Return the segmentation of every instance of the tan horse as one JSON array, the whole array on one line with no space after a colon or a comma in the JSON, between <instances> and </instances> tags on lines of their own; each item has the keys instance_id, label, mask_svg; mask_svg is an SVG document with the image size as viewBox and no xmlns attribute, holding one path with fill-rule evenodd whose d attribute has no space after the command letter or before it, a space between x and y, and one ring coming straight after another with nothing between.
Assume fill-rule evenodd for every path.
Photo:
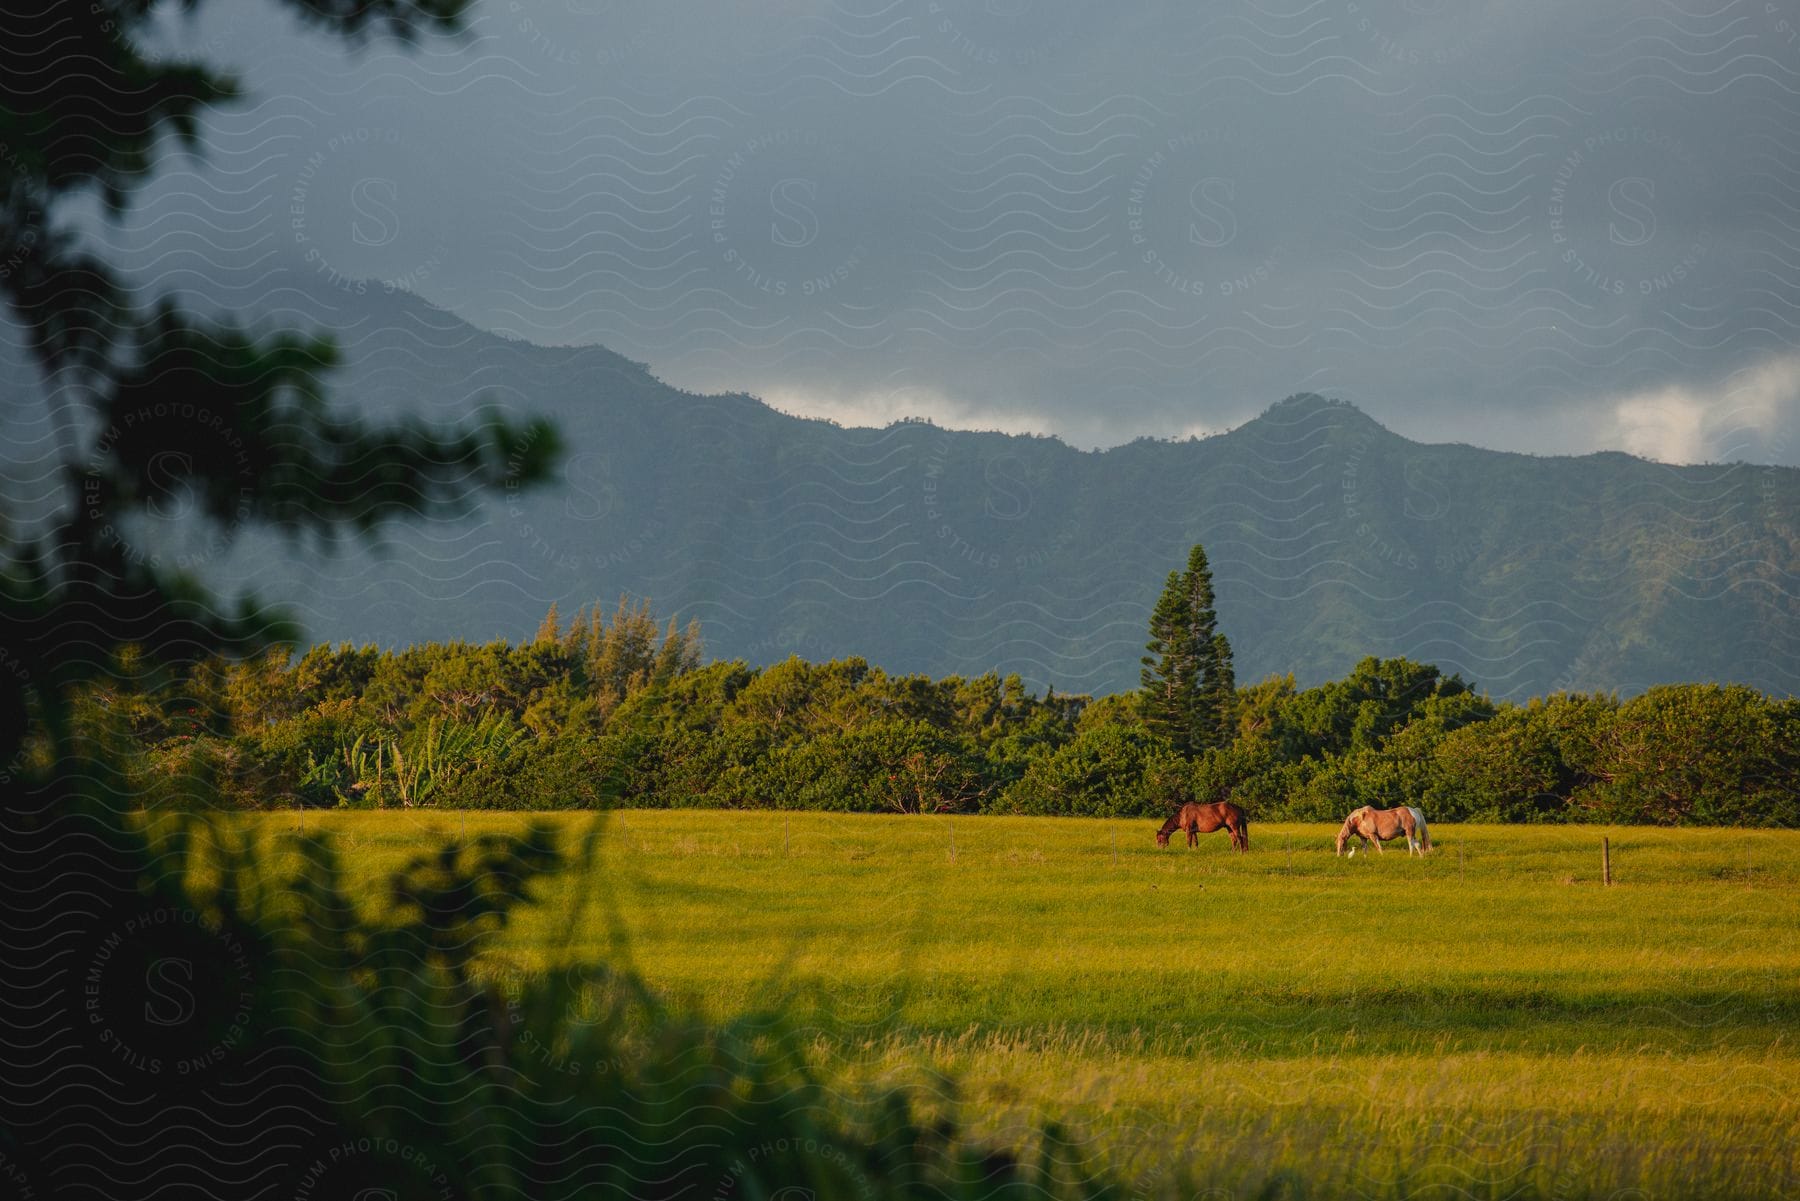
<instances>
[{"instance_id":1,"label":"tan horse","mask_svg":"<svg viewBox=\"0 0 1800 1201\"><path fill-rule=\"evenodd\" d=\"M1188 847L1195 847L1198 843L1198 834L1213 832L1223 828L1228 831L1232 847L1240 851L1248 851L1247 820L1241 808L1229 802L1221 801L1207 804L1188 802L1157 831L1156 840L1159 847L1167 847L1171 834L1178 829L1186 831Z\"/></svg>"},{"instance_id":2,"label":"tan horse","mask_svg":"<svg viewBox=\"0 0 1800 1201\"><path fill-rule=\"evenodd\" d=\"M1403 807L1387 810L1364 806L1349 814L1338 834L1336 842L1337 855L1343 855L1348 841L1357 837L1365 849L1372 839L1377 850L1382 851L1382 842L1396 838L1404 834L1410 851L1421 856L1432 848L1425 816L1417 807ZM1352 847L1349 854L1353 857L1357 848Z\"/></svg>"}]
</instances>

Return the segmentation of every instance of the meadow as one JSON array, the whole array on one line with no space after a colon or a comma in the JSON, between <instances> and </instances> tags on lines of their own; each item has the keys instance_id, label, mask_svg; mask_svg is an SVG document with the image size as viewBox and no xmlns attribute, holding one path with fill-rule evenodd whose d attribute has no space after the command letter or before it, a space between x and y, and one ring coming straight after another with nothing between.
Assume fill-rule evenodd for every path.
<instances>
[{"instance_id":1,"label":"meadow","mask_svg":"<svg viewBox=\"0 0 1800 1201\"><path fill-rule=\"evenodd\" d=\"M1544 826L1434 825L1434 853L1332 854L1332 826L1253 823L1249 855L1231 853L1223 834L1203 836L1199 850L1154 847L1148 821L675 810L556 816L419 811L278 813L241 818L272 851L285 831L330 832L354 876L375 883L441 838L518 831L532 817L556 824L570 843L599 823L591 869L563 877L498 937L487 959L496 980L597 960L632 969L667 997L717 1017L782 1007L819 1063L849 1090L869 1081L915 1085L928 1106L953 1107L980 1134L1020 1144L1054 1120L1072 1145L1118 1171L1143 1196L1581 1197L1792 1196L1800 1186L1800 988L1800 832ZM1615 884L1601 884L1601 837L1610 838Z\"/></svg>"}]
</instances>

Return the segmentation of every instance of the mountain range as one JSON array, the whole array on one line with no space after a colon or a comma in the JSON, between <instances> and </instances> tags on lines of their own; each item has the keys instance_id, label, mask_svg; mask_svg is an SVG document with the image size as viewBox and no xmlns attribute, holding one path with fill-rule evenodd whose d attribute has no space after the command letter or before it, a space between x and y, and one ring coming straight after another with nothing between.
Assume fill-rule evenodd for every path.
<instances>
[{"instance_id":1,"label":"mountain range","mask_svg":"<svg viewBox=\"0 0 1800 1201\"><path fill-rule=\"evenodd\" d=\"M920 420L862 429L780 413L748 395L693 395L603 347L545 347L484 332L408 293L291 270L235 296L214 291L192 300L335 332L346 362L328 381L337 404L448 419L483 403L552 418L568 447L554 486L491 497L466 519L395 528L379 546L284 544L260 537L189 545L183 560L228 592L246 588L294 608L315 640L388 643L528 636L553 600L567 616L580 604L648 596L660 615L701 620L709 656L753 661L860 655L893 671L1018 673L1035 686L1099 694L1136 686L1150 605L1193 542L1205 544L1217 583L1219 623L1234 643L1240 682L1292 671L1303 684L1342 674L1362 655L1406 655L1459 673L1498 699L1565 689L1640 690L1666 680L1738 681L1791 694L1800 665L1800 470L1740 463L1676 467L1615 453L1549 458L1406 440L1350 405L1309 394L1288 397L1228 434L1080 451L1054 438L946 429ZM19 395L6 401L15 461L44 455L51 440Z\"/></svg>"}]
</instances>

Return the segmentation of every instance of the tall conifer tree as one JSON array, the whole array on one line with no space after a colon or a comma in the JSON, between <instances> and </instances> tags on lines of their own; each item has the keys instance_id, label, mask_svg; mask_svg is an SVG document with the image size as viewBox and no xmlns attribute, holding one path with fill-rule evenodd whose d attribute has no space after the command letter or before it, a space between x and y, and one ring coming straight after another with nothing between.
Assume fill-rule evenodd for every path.
<instances>
[{"instance_id":1,"label":"tall conifer tree","mask_svg":"<svg viewBox=\"0 0 1800 1201\"><path fill-rule=\"evenodd\" d=\"M1235 701L1235 678L1229 641L1218 630L1210 568L1203 547L1197 543L1191 550L1185 572L1171 572L1150 620L1150 639L1141 674L1147 725L1168 739L1180 753L1191 756L1230 740Z\"/></svg>"},{"instance_id":2,"label":"tall conifer tree","mask_svg":"<svg viewBox=\"0 0 1800 1201\"><path fill-rule=\"evenodd\" d=\"M1140 679L1144 694L1145 721L1152 731L1166 737L1182 754L1191 754L1190 708L1197 667L1196 648L1192 640L1193 624L1190 594L1180 573L1171 571L1150 619L1149 654L1143 657Z\"/></svg>"}]
</instances>

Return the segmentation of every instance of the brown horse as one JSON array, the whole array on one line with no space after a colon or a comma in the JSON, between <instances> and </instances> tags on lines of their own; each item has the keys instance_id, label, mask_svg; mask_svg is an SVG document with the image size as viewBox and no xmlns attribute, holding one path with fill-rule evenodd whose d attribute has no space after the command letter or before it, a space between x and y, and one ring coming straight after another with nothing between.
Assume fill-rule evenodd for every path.
<instances>
[{"instance_id":1,"label":"brown horse","mask_svg":"<svg viewBox=\"0 0 1800 1201\"><path fill-rule=\"evenodd\" d=\"M1185 831L1189 848L1198 845L1198 834L1214 832L1222 828L1228 831L1232 847L1240 851L1248 851L1247 820L1241 808L1230 802L1221 801L1207 804L1192 802L1184 804L1177 813L1169 818L1157 832L1156 839L1158 847L1168 847L1171 834L1178 829Z\"/></svg>"},{"instance_id":2,"label":"brown horse","mask_svg":"<svg viewBox=\"0 0 1800 1201\"><path fill-rule=\"evenodd\" d=\"M1337 837L1336 849L1340 857L1351 838L1358 838L1365 849L1372 838L1377 851L1383 850L1381 842L1405 835L1410 852L1421 855L1432 848L1425 815L1415 807L1401 807L1387 811L1364 805L1348 815ZM1357 848L1352 847L1350 853L1353 858Z\"/></svg>"}]
</instances>

